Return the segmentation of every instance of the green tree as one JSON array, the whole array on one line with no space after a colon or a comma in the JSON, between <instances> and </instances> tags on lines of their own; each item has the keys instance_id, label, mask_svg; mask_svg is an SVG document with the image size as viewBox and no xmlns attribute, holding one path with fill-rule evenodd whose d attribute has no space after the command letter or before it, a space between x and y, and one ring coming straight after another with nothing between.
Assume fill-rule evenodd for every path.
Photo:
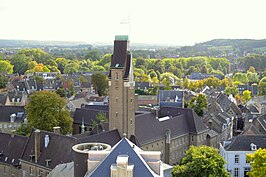
<instances>
[{"instance_id":1,"label":"green tree","mask_svg":"<svg viewBox=\"0 0 266 177\"><path fill-rule=\"evenodd\" d=\"M251 172L250 170L247 174L251 177L265 177L266 175L266 149L262 149L260 148L253 154L247 154L247 161L249 161L251 165Z\"/></svg>"},{"instance_id":2,"label":"green tree","mask_svg":"<svg viewBox=\"0 0 266 177\"><path fill-rule=\"evenodd\" d=\"M8 81L8 77L5 76L0 74L0 89L6 88Z\"/></svg>"},{"instance_id":3,"label":"green tree","mask_svg":"<svg viewBox=\"0 0 266 177\"><path fill-rule=\"evenodd\" d=\"M246 102L247 101L251 99L251 91L247 90L243 91L243 98Z\"/></svg>"},{"instance_id":4,"label":"green tree","mask_svg":"<svg viewBox=\"0 0 266 177\"><path fill-rule=\"evenodd\" d=\"M0 73L5 74L12 74L13 72L13 67L14 67L9 61L5 60L0 60Z\"/></svg>"},{"instance_id":5,"label":"green tree","mask_svg":"<svg viewBox=\"0 0 266 177\"><path fill-rule=\"evenodd\" d=\"M58 126L62 127L61 128L61 132L64 134L71 133L73 120L70 116L69 112L66 108L66 103L65 99L60 97L60 96L53 92L49 91L37 91L30 98L30 102L27 104L26 108L28 123L29 128L35 128L48 131L53 131L53 127Z\"/></svg>"},{"instance_id":6,"label":"green tree","mask_svg":"<svg viewBox=\"0 0 266 177\"><path fill-rule=\"evenodd\" d=\"M57 94L61 97L65 98L66 96L66 92L64 88L59 88L54 92Z\"/></svg>"},{"instance_id":7,"label":"green tree","mask_svg":"<svg viewBox=\"0 0 266 177\"><path fill-rule=\"evenodd\" d=\"M76 62L71 62L67 64L64 66L64 73L66 74L70 74L77 73L79 70L79 64Z\"/></svg>"},{"instance_id":8,"label":"green tree","mask_svg":"<svg viewBox=\"0 0 266 177\"><path fill-rule=\"evenodd\" d=\"M253 66L249 66L251 67L247 70L247 72L256 73L256 71L254 67Z\"/></svg>"},{"instance_id":9,"label":"green tree","mask_svg":"<svg viewBox=\"0 0 266 177\"><path fill-rule=\"evenodd\" d=\"M14 66L14 73L23 74L29 69L28 67L28 63L32 60L29 56L28 58L25 54L17 54L13 56L10 61L11 61L11 62Z\"/></svg>"},{"instance_id":10,"label":"green tree","mask_svg":"<svg viewBox=\"0 0 266 177\"><path fill-rule=\"evenodd\" d=\"M100 59L100 55L98 51L99 50L90 50L85 56L86 59L91 59L91 60L95 61L99 59Z\"/></svg>"},{"instance_id":11,"label":"green tree","mask_svg":"<svg viewBox=\"0 0 266 177\"><path fill-rule=\"evenodd\" d=\"M231 87L229 86L225 88L224 93L227 93L225 94L231 95L232 94L234 96L238 94L239 92L237 87L235 86Z\"/></svg>"},{"instance_id":12,"label":"green tree","mask_svg":"<svg viewBox=\"0 0 266 177\"><path fill-rule=\"evenodd\" d=\"M186 152L186 154L181 160L180 164L174 167L172 173L173 177L226 177L230 177L229 173L225 170L224 165L226 163L224 159L219 154L217 149L211 147L205 146L198 146L200 147L191 146Z\"/></svg>"},{"instance_id":13,"label":"green tree","mask_svg":"<svg viewBox=\"0 0 266 177\"><path fill-rule=\"evenodd\" d=\"M99 95L99 96L106 95L107 93L108 84L108 80L107 76L101 73L95 73L91 76L92 78L92 83L96 91L96 93L100 94Z\"/></svg>"},{"instance_id":14,"label":"green tree","mask_svg":"<svg viewBox=\"0 0 266 177\"><path fill-rule=\"evenodd\" d=\"M259 94L262 95L266 95L266 77L264 77L260 80L258 90L259 88Z\"/></svg>"},{"instance_id":15,"label":"green tree","mask_svg":"<svg viewBox=\"0 0 266 177\"><path fill-rule=\"evenodd\" d=\"M209 108L208 107L208 104L206 96L202 94L200 94L196 97L194 97L190 100L189 101L188 106L189 108L193 108L195 112L196 112L198 116L203 116L204 110L205 109Z\"/></svg>"}]
</instances>

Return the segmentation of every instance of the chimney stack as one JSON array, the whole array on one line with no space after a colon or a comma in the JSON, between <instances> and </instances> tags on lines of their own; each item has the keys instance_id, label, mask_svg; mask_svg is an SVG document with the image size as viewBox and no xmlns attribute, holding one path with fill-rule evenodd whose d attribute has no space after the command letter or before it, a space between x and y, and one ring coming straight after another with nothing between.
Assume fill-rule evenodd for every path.
<instances>
[{"instance_id":1,"label":"chimney stack","mask_svg":"<svg viewBox=\"0 0 266 177\"><path fill-rule=\"evenodd\" d=\"M57 127L53 127L53 132L56 134L61 134L61 130L59 129L61 129L58 125Z\"/></svg>"},{"instance_id":2,"label":"chimney stack","mask_svg":"<svg viewBox=\"0 0 266 177\"><path fill-rule=\"evenodd\" d=\"M35 163L39 162L38 161L38 159L40 155L40 131L41 130L37 129L34 131L35 139Z\"/></svg>"},{"instance_id":3,"label":"chimney stack","mask_svg":"<svg viewBox=\"0 0 266 177\"><path fill-rule=\"evenodd\" d=\"M165 141L166 139L165 148L165 161L168 165L170 162L170 151L171 137L171 131L172 130L168 129L166 131L166 137Z\"/></svg>"}]
</instances>

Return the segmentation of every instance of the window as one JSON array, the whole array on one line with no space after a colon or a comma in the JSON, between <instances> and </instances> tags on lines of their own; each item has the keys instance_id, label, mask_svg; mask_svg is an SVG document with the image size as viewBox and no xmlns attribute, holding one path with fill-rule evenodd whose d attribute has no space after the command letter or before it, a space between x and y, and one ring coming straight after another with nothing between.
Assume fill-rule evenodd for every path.
<instances>
[{"instance_id":1,"label":"window","mask_svg":"<svg viewBox=\"0 0 266 177\"><path fill-rule=\"evenodd\" d=\"M116 102L118 102L118 97L116 97Z\"/></svg>"},{"instance_id":2,"label":"window","mask_svg":"<svg viewBox=\"0 0 266 177\"><path fill-rule=\"evenodd\" d=\"M39 176L42 176L43 172L42 170L39 170Z\"/></svg>"},{"instance_id":3,"label":"window","mask_svg":"<svg viewBox=\"0 0 266 177\"><path fill-rule=\"evenodd\" d=\"M133 102L133 98L131 96L130 100L131 104Z\"/></svg>"},{"instance_id":4,"label":"window","mask_svg":"<svg viewBox=\"0 0 266 177\"><path fill-rule=\"evenodd\" d=\"M235 168L234 171L234 177L239 177L239 168Z\"/></svg>"},{"instance_id":5,"label":"window","mask_svg":"<svg viewBox=\"0 0 266 177\"><path fill-rule=\"evenodd\" d=\"M30 167L30 175L33 175L33 169L34 168Z\"/></svg>"},{"instance_id":6,"label":"window","mask_svg":"<svg viewBox=\"0 0 266 177\"><path fill-rule=\"evenodd\" d=\"M118 117L118 112L116 112L116 117Z\"/></svg>"},{"instance_id":7,"label":"window","mask_svg":"<svg viewBox=\"0 0 266 177\"><path fill-rule=\"evenodd\" d=\"M191 141L195 140L194 139L193 135L192 137L191 135Z\"/></svg>"},{"instance_id":8,"label":"window","mask_svg":"<svg viewBox=\"0 0 266 177\"><path fill-rule=\"evenodd\" d=\"M235 163L238 164L239 162L239 155L235 155Z\"/></svg>"},{"instance_id":9,"label":"window","mask_svg":"<svg viewBox=\"0 0 266 177\"><path fill-rule=\"evenodd\" d=\"M118 80L119 79L118 74L119 73L115 73L115 79Z\"/></svg>"}]
</instances>

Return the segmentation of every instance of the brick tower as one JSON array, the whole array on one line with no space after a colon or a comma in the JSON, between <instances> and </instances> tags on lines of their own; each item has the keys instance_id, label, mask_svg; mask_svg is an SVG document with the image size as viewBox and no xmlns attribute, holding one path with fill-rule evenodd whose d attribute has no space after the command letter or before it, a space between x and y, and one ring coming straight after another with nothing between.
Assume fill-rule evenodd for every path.
<instances>
[{"instance_id":1,"label":"brick tower","mask_svg":"<svg viewBox=\"0 0 266 177\"><path fill-rule=\"evenodd\" d=\"M121 135L126 134L129 139L131 135L135 135L135 88L134 90L135 85L133 73L132 58L130 53L128 50L129 43L128 36L116 36L114 43L114 49L112 57L111 62L109 77L109 130L118 129Z\"/></svg>"}]
</instances>

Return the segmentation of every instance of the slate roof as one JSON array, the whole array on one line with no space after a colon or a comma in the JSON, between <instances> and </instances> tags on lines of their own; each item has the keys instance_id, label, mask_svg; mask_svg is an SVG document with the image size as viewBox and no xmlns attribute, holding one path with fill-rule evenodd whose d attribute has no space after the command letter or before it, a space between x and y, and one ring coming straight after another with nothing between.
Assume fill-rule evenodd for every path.
<instances>
[{"instance_id":1,"label":"slate roof","mask_svg":"<svg viewBox=\"0 0 266 177\"><path fill-rule=\"evenodd\" d=\"M12 165L17 166L22 155L24 147L27 141L27 137L18 135L14 135L3 133L0 132L0 141L1 139L0 148L0 163L3 163Z\"/></svg>"},{"instance_id":2,"label":"slate roof","mask_svg":"<svg viewBox=\"0 0 266 177\"><path fill-rule=\"evenodd\" d=\"M128 164L134 165L133 172L134 176L139 177L141 176L146 177L152 177L157 176L150 168L146 163L143 158L139 155L136 149L140 150L139 149L138 147L132 147L133 145L130 141L125 138L123 138L117 145L113 147L110 153L91 174L86 174L85 177L91 177L110 176L110 169L111 165L116 164L116 162L117 156L122 155L124 154L129 156Z\"/></svg>"},{"instance_id":3,"label":"slate roof","mask_svg":"<svg viewBox=\"0 0 266 177\"><path fill-rule=\"evenodd\" d=\"M7 94L0 94L0 105L5 105L7 98Z\"/></svg>"},{"instance_id":4,"label":"slate roof","mask_svg":"<svg viewBox=\"0 0 266 177\"><path fill-rule=\"evenodd\" d=\"M225 77L219 74L209 74L201 73L195 72L197 73L190 73L192 74L188 76L189 79L194 80L202 80L210 77L213 76L221 80Z\"/></svg>"},{"instance_id":5,"label":"slate roof","mask_svg":"<svg viewBox=\"0 0 266 177\"><path fill-rule=\"evenodd\" d=\"M74 162L69 162L71 163L60 164L55 167L48 175L47 177L74 177Z\"/></svg>"},{"instance_id":6,"label":"slate roof","mask_svg":"<svg viewBox=\"0 0 266 177\"><path fill-rule=\"evenodd\" d=\"M114 43L114 49L111 61L111 65L110 68L124 68L125 70L123 78L128 78L130 69L131 65L130 67L131 60L131 56L128 50L128 41L124 40L115 40ZM110 78L110 73L109 76Z\"/></svg>"},{"instance_id":7,"label":"slate roof","mask_svg":"<svg viewBox=\"0 0 266 177\"><path fill-rule=\"evenodd\" d=\"M266 131L266 114L263 115L257 118L258 121L265 131Z\"/></svg>"},{"instance_id":8,"label":"slate roof","mask_svg":"<svg viewBox=\"0 0 266 177\"><path fill-rule=\"evenodd\" d=\"M266 148L266 135L240 135L236 137L235 137L229 145L225 146L225 149L228 151L251 151L250 144L252 143L256 145L257 147L257 149L262 148Z\"/></svg>"},{"instance_id":9,"label":"slate roof","mask_svg":"<svg viewBox=\"0 0 266 177\"><path fill-rule=\"evenodd\" d=\"M15 122L22 122L24 120L25 116L25 111L24 106L6 106L0 105L0 122L10 122L10 115L11 115L15 113L17 117L16 116ZM22 113L24 114L21 114Z\"/></svg>"},{"instance_id":10,"label":"slate roof","mask_svg":"<svg viewBox=\"0 0 266 177\"><path fill-rule=\"evenodd\" d=\"M169 106L178 107L182 108L183 107L183 103L184 91L182 90L159 90L158 97L160 107L165 106Z\"/></svg>"},{"instance_id":11,"label":"slate roof","mask_svg":"<svg viewBox=\"0 0 266 177\"><path fill-rule=\"evenodd\" d=\"M247 129L241 134L246 135L260 135L261 134L257 128L252 124L251 124L248 129Z\"/></svg>"},{"instance_id":12,"label":"slate roof","mask_svg":"<svg viewBox=\"0 0 266 177\"><path fill-rule=\"evenodd\" d=\"M23 93L21 92L14 91L12 92L8 92L8 97L11 102L13 102L14 99L14 102L18 102L19 101L20 103L23 97Z\"/></svg>"},{"instance_id":13,"label":"slate roof","mask_svg":"<svg viewBox=\"0 0 266 177\"><path fill-rule=\"evenodd\" d=\"M150 88L150 83L148 82L135 82L135 88L138 89L138 88L141 89L145 89L146 87L146 89Z\"/></svg>"},{"instance_id":14,"label":"slate roof","mask_svg":"<svg viewBox=\"0 0 266 177\"><path fill-rule=\"evenodd\" d=\"M92 125L93 120L96 120L97 113L98 115L100 112L105 113L106 117L108 118L109 116L108 111L96 109L79 108L77 108L74 113L73 117L74 121L73 123L76 124L81 124L83 120L84 122L84 124L87 125Z\"/></svg>"},{"instance_id":15,"label":"slate roof","mask_svg":"<svg viewBox=\"0 0 266 177\"><path fill-rule=\"evenodd\" d=\"M114 130L101 133L95 135L83 134L78 135L74 136L71 137L53 133L54 132L49 132L41 130L40 133L41 147L40 145L41 151L41 153L38 161L37 164L44 167L52 169L56 167L56 165L73 161L73 154L72 147L77 144L81 143L92 142L99 142L106 143L112 146L116 144L121 138L118 132L118 130ZM34 155L35 137L34 130L32 130L28 140L25 146L22 157L21 159L28 162L33 163L35 164L35 160L31 161L30 155ZM44 139L45 135L48 135L50 140L48 145L45 149L44 144ZM51 162L49 162L49 167L46 166L46 159L51 159Z\"/></svg>"},{"instance_id":16,"label":"slate roof","mask_svg":"<svg viewBox=\"0 0 266 177\"><path fill-rule=\"evenodd\" d=\"M56 165L72 161L72 147L76 144L78 144L78 140L76 138L62 135L49 132L41 130L40 133L40 142L41 144L40 149L41 153L39 158L37 164L43 166L51 169L55 168ZM36 164L35 163L35 160L31 161L30 155L34 155L35 139L35 135L34 130L32 130L26 145L22 156L22 160ZM48 135L50 140L48 145L45 149L44 144L44 139L45 135ZM48 167L46 165L46 159L51 159L51 160Z\"/></svg>"},{"instance_id":17,"label":"slate roof","mask_svg":"<svg viewBox=\"0 0 266 177\"><path fill-rule=\"evenodd\" d=\"M165 136L167 129L171 129L171 137L175 137L191 133L195 134L206 131L209 129L196 114L192 109L179 108L169 107L162 107L159 113L159 117L172 116L167 120L163 121L159 121L154 114L149 112L142 114L136 116L136 137L139 143L142 145L149 142L163 138Z\"/></svg>"},{"instance_id":18,"label":"slate roof","mask_svg":"<svg viewBox=\"0 0 266 177\"><path fill-rule=\"evenodd\" d=\"M121 137L117 129L115 129L113 130L104 132L100 132L102 133L91 135L90 133L78 134L73 136L78 139L79 143L94 142L105 143L111 145L109 146L113 146L121 140Z\"/></svg>"}]
</instances>

